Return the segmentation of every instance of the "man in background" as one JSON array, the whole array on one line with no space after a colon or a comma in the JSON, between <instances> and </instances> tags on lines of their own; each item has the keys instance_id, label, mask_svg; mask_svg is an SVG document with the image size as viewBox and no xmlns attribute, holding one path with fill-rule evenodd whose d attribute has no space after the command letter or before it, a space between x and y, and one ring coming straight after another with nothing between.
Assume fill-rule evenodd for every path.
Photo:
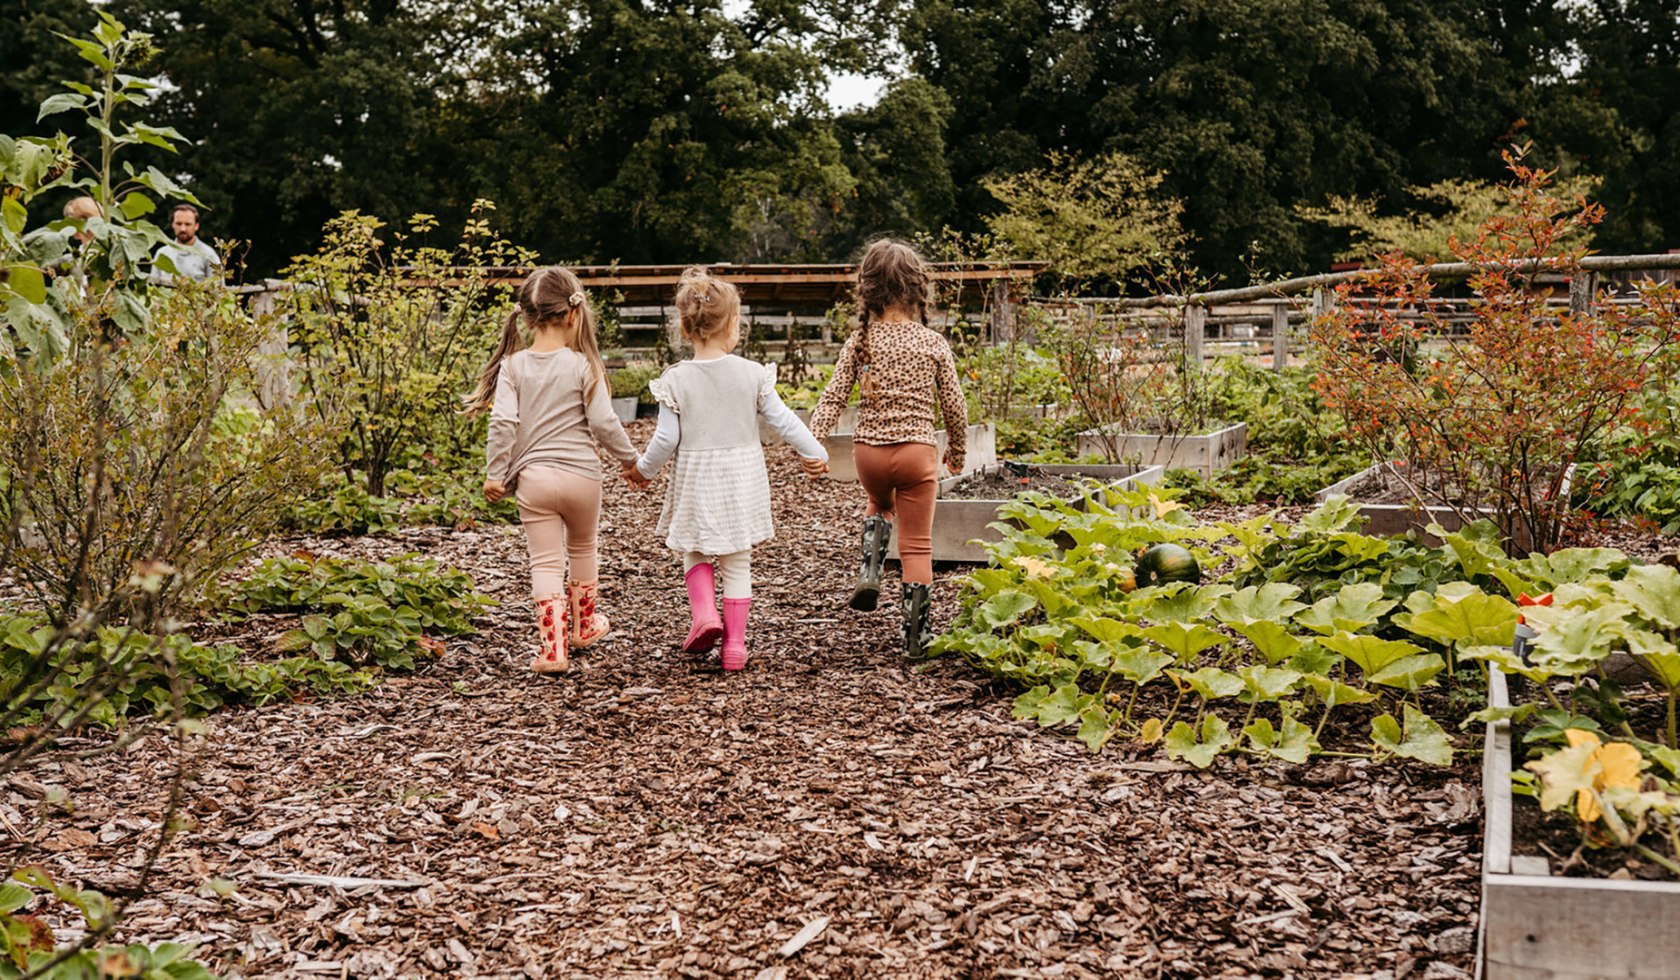
<instances>
[{"instance_id":1,"label":"man in background","mask_svg":"<svg viewBox=\"0 0 1680 980\"><path fill-rule=\"evenodd\" d=\"M192 205L183 203L175 206L171 213L171 228L175 241L159 247L153 257L155 263L159 257L167 256L174 265L175 273L171 275L161 269L154 269L154 277L165 281L178 277L195 280L205 280L217 274L221 266L221 259L216 250L199 238L199 211Z\"/></svg>"}]
</instances>

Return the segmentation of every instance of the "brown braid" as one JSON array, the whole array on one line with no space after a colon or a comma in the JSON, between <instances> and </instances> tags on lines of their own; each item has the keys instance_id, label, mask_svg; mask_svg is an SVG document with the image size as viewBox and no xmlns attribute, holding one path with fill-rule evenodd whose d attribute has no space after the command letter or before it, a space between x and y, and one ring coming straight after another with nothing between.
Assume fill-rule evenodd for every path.
<instances>
[{"instance_id":1,"label":"brown braid","mask_svg":"<svg viewBox=\"0 0 1680 980\"><path fill-rule=\"evenodd\" d=\"M864 397L869 397L875 388L870 369L872 359L869 341L870 325L888 307L915 309L926 327L931 280L925 260L911 245L889 239L879 239L869 245L858 265L856 288L856 304L860 312L860 326L854 355L861 366L860 388Z\"/></svg>"}]
</instances>

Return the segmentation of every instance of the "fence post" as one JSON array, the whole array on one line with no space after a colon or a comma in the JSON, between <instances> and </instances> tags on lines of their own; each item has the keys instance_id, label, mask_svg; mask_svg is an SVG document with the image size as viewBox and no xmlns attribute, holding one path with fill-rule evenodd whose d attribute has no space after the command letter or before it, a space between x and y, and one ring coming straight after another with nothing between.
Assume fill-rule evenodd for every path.
<instances>
[{"instance_id":1,"label":"fence post","mask_svg":"<svg viewBox=\"0 0 1680 980\"><path fill-rule=\"evenodd\" d=\"M275 280L264 280L262 289L251 296L250 309L253 318L260 323L266 319L270 321L268 337L259 344L257 368L257 396L262 409L271 409L289 402L291 393L289 373L289 338L286 320L275 315L278 293L283 284Z\"/></svg>"},{"instance_id":2,"label":"fence post","mask_svg":"<svg viewBox=\"0 0 1680 980\"><path fill-rule=\"evenodd\" d=\"M1185 362L1199 371L1203 359L1207 308L1198 304L1186 306L1184 323Z\"/></svg>"},{"instance_id":3,"label":"fence post","mask_svg":"<svg viewBox=\"0 0 1680 980\"><path fill-rule=\"evenodd\" d=\"M1573 316L1582 316L1590 313L1597 284L1597 274L1582 270L1569 278L1569 291L1570 311Z\"/></svg>"},{"instance_id":4,"label":"fence post","mask_svg":"<svg viewBox=\"0 0 1680 980\"><path fill-rule=\"evenodd\" d=\"M1013 337L1013 304L1010 297L1009 283L1005 280L996 280L991 288L991 330L993 343L998 344L1008 343Z\"/></svg>"},{"instance_id":5,"label":"fence post","mask_svg":"<svg viewBox=\"0 0 1680 980\"><path fill-rule=\"evenodd\" d=\"M1290 341L1289 328L1289 310L1287 301L1280 301L1272 306L1272 318L1273 370L1281 370L1287 367L1288 362Z\"/></svg>"}]
</instances>

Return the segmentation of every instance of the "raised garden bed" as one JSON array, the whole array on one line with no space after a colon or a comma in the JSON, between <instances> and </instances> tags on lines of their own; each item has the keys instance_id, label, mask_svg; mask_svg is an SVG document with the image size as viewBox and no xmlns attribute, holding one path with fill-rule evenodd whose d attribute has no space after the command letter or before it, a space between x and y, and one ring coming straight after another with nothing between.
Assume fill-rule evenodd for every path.
<instances>
[{"instance_id":1,"label":"raised garden bed","mask_svg":"<svg viewBox=\"0 0 1680 980\"><path fill-rule=\"evenodd\" d=\"M1234 423L1200 435L1117 434L1111 438L1121 460L1133 461L1142 466L1159 466L1169 469L1190 469L1210 477L1247 454L1247 423ZM1081 455L1108 455L1110 438L1095 430L1078 433L1076 450Z\"/></svg>"},{"instance_id":2,"label":"raised garden bed","mask_svg":"<svg viewBox=\"0 0 1680 980\"><path fill-rule=\"evenodd\" d=\"M1439 524L1447 533L1461 529L1466 522L1457 510L1439 505L1423 505L1414 499L1407 500L1408 492L1387 477L1395 463L1377 463L1318 492L1315 497L1320 504L1337 495L1348 496L1360 505L1360 512L1366 522L1362 532L1374 536L1397 535L1415 531L1430 545L1439 545L1441 541L1424 530L1431 524ZM1566 475L1561 492L1567 495L1571 478ZM1526 543L1517 540L1517 549L1526 551ZM1482 516L1493 518L1492 511L1481 511Z\"/></svg>"},{"instance_id":3,"label":"raised garden bed","mask_svg":"<svg viewBox=\"0 0 1680 980\"><path fill-rule=\"evenodd\" d=\"M1547 859L1513 853L1514 802L1510 779L1514 761L1510 721L1498 721L1486 725L1483 782L1485 813L1483 883L1479 941L1480 975L1488 980L1516 978L1670 977L1680 974L1680 883L1551 876ZM1489 676L1489 706L1506 707L1510 702L1505 676L1495 668Z\"/></svg>"},{"instance_id":4,"label":"raised garden bed","mask_svg":"<svg viewBox=\"0 0 1680 980\"><path fill-rule=\"evenodd\" d=\"M967 476L948 477L940 482L932 536L932 556L935 561L984 562L988 559L981 542L1001 540L1001 535L989 525L999 520L998 510L1020 493L1037 490L1069 500L1082 493L1078 481L1087 478L1128 487L1157 484L1165 473L1161 467L1090 464L1047 464L1032 466L1026 483L1003 466L989 466ZM896 530L889 551L889 557L898 557Z\"/></svg>"},{"instance_id":5,"label":"raised garden bed","mask_svg":"<svg viewBox=\"0 0 1680 980\"><path fill-rule=\"evenodd\" d=\"M989 422L967 426L968 447L963 475L997 464L995 424ZM830 457L828 479L844 482L856 482L857 478L853 452L853 434L849 431L832 433L823 441ZM946 429L936 432L936 448L939 456L942 460L948 446Z\"/></svg>"}]
</instances>

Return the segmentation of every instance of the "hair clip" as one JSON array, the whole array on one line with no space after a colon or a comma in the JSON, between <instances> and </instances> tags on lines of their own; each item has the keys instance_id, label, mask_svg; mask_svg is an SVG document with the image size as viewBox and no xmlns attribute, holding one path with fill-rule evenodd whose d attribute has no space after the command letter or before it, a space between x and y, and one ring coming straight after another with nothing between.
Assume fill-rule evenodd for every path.
<instances>
[{"instance_id":1,"label":"hair clip","mask_svg":"<svg viewBox=\"0 0 1680 980\"><path fill-rule=\"evenodd\" d=\"M581 291L576 291L570 295L568 299L569 305L575 307L581 305L585 300L585 294Z\"/></svg>"},{"instance_id":2,"label":"hair clip","mask_svg":"<svg viewBox=\"0 0 1680 980\"><path fill-rule=\"evenodd\" d=\"M701 293L698 298L700 303L704 303L709 302L710 298L709 293Z\"/></svg>"}]
</instances>

